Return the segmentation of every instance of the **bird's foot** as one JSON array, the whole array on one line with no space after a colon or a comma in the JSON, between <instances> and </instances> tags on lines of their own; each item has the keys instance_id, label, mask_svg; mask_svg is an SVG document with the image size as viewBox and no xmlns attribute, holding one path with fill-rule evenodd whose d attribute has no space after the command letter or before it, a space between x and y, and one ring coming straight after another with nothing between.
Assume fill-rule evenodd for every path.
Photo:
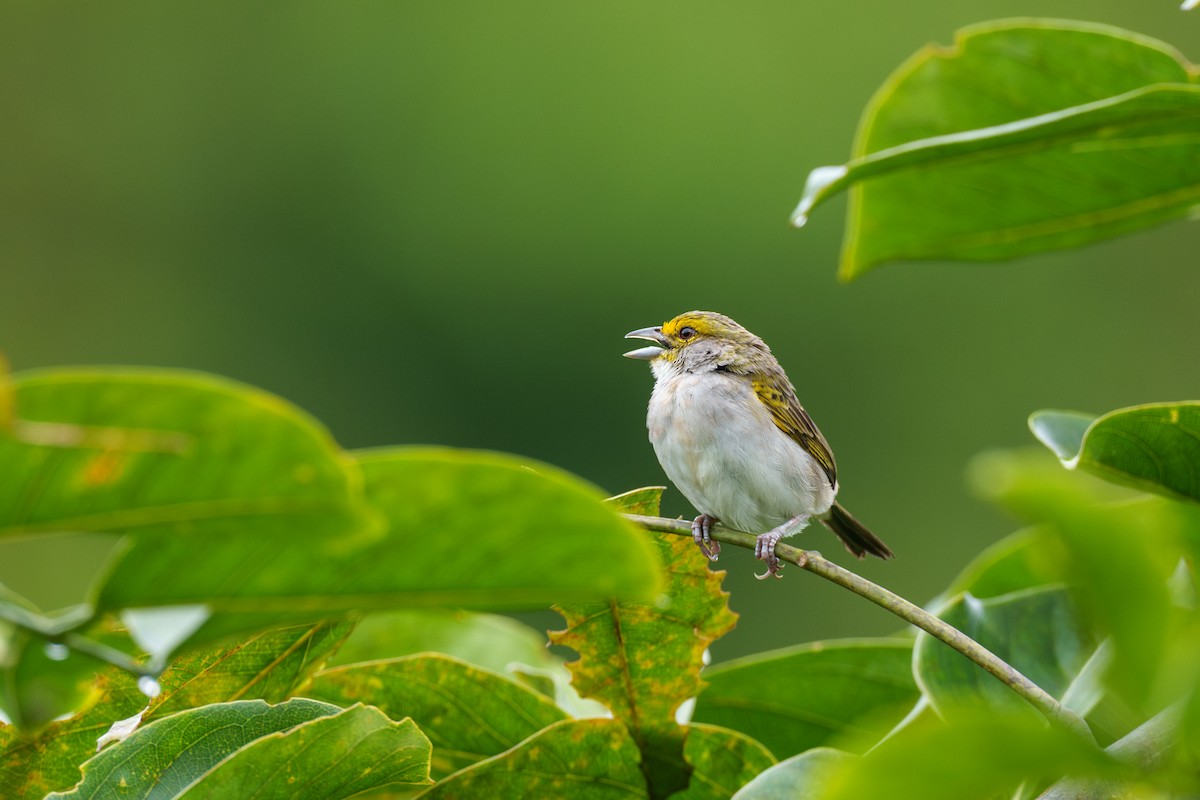
<instances>
[{"instance_id":1,"label":"bird's foot","mask_svg":"<svg viewBox=\"0 0 1200 800\"><path fill-rule=\"evenodd\" d=\"M770 577L781 578L782 565L775 552L775 547L779 540L784 537L777 529L757 536L755 544L755 558L766 562L767 569L766 573L754 575L757 579L762 580Z\"/></svg>"},{"instance_id":2,"label":"bird's foot","mask_svg":"<svg viewBox=\"0 0 1200 800\"><path fill-rule=\"evenodd\" d=\"M692 526L693 539L705 557L712 561L717 561L720 551L720 544L711 538L711 526L718 521L715 517L705 514L701 514L694 519Z\"/></svg>"}]
</instances>

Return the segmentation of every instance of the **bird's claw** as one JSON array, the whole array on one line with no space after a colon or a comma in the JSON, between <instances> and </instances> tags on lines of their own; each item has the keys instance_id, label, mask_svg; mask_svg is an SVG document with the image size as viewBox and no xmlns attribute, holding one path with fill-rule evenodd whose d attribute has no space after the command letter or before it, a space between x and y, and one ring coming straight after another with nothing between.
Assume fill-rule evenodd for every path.
<instances>
[{"instance_id":1,"label":"bird's claw","mask_svg":"<svg viewBox=\"0 0 1200 800\"><path fill-rule=\"evenodd\" d=\"M757 537L755 544L755 558L766 562L767 570L764 574L754 574L757 579L762 580L769 577L782 578L781 572L783 567L775 552L775 546L782 537L782 533L768 532Z\"/></svg>"},{"instance_id":2,"label":"bird's claw","mask_svg":"<svg viewBox=\"0 0 1200 800\"><path fill-rule=\"evenodd\" d=\"M711 527L718 519L706 514L701 514L695 518L692 524L693 539L701 551L710 561L717 561L721 549L719 542L713 541L711 537Z\"/></svg>"}]
</instances>

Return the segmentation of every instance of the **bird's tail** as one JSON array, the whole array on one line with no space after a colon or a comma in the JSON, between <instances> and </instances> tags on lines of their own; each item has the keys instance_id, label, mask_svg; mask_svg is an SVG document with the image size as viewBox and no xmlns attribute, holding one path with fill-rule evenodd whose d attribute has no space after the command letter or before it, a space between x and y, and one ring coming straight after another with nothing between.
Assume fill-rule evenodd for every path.
<instances>
[{"instance_id":1,"label":"bird's tail","mask_svg":"<svg viewBox=\"0 0 1200 800\"><path fill-rule=\"evenodd\" d=\"M821 518L822 523L840 539L848 551L860 559L869 554L885 559L892 558L893 554L886 544L857 520L843 507L835 502L828 513Z\"/></svg>"}]
</instances>

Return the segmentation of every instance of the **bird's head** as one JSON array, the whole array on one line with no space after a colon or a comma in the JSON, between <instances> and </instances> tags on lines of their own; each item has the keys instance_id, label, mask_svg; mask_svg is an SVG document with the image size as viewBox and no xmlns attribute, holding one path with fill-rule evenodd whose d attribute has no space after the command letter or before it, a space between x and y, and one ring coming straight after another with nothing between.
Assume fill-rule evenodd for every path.
<instances>
[{"instance_id":1,"label":"bird's head","mask_svg":"<svg viewBox=\"0 0 1200 800\"><path fill-rule=\"evenodd\" d=\"M644 339L655 344L625 353L625 357L650 361L657 372L668 365L682 371L695 372L727 367L738 369L749 366L764 356L770 357L770 352L763 341L732 319L719 313L704 311L692 311L681 314L659 326L639 329L626 334L625 338Z\"/></svg>"}]
</instances>

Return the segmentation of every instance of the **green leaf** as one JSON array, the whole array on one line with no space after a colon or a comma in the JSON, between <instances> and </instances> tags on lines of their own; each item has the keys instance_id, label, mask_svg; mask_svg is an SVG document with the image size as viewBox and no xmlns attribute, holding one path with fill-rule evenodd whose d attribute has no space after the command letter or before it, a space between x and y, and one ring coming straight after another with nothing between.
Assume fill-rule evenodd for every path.
<instances>
[{"instance_id":1,"label":"green leaf","mask_svg":"<svg viewBox=\"0 0 1200 800\"><path fill-rule=\"evenodd\" d=\"M1057 563L1061 579L1071 586L1090 619L1113 640L1113 660L1105 682L1135 707L1149 713L1172 699L1170 686L1177 680L1168 654L1188 641L1180 636L1168 581L1185 552L1184 531L1197 525L1195 507L1155 497L1108 503L1096 488L1108 489L1100 481L1056 468L1022 454L997 452L976 459L972 468L974 482L981 493L1032 522L1041 522L1054 534L1064 555Z\"/></svg>"},{"instance_id":2,"label":"green leaf","mask_svg":"<svg viewBox=\"0 0 1200 800\"><path fill-rule=\"evenodd\" d=\"M295 699L274 706L261 701L244 701L204 706L161 719L136 731L126 739L102 751L83 766L83 780L74 790L49 796L58 800L96 800L151 794L160 798L176 798L220 762L256 739L291 728L314 719L340 713L336 706L305 699Z\"/></svg>"},{"instance_id":3,"label":"green leaf","mask_svg":"<svg viewBox=\"0 0 1200 800\"><path fill-rule=\"evenodd\" d=\"M683 701L700 693L700 671L704 649L736 624L736 616L728 609L728 594L720 589L725 572L713 572L688 538L644 532L645 540L656 546L668 580L663 595L654 603L624 602L561 604L554 607L566 618L566 630L551 633L551 641L574 649L581 657L568 665L580 695L598 700L612 710L615 717L627 725L642 754L643 767L653 797L664 797L687 786L689 769L684 759L685 729L676 723L675 712ZM641 513L657 514L656 494L649 498L643 489L610 500L620 510L635 508Z\"/></svg>"},{"instance_id":4,"label":"green leaf","mask_svg":"<svg viewBox=\"0 0 1200 800\"><path fill-rule=\"evenodd\" d=\"M314 624L296 625L264 632L220 648L188 651L174 660L160 678L161 694L153 700L146 716L147 720L206 704L247 699L261 699L270 703L279 702L293 695L337 650L355 627L350 620L331 620Z\"/></svg>"},{"instance_id":5,"label":"green leaf","mask_svg":"<svg viewBox=\"0 0 1200 800\"><path fill-rule=\"evenodd\" d=\"M641 755L627 728L618 721L609 719L565 720L554 724L510 750L467 768L438 783L419 796L423 800L454 800L470 798L570 798L574 800L626 800L649 797L639 765Z\"/></svg>"},{"instance_id":6,"label":"green leaf","mask_svg":"<svg viewBox=\"0 0 1200 800\"><path fill-rule=\"evenodd\" d=\"M852 186L847 230L840 271L849 280L886 261L934 259L995 260L1085 244L1186 216L1200 198L1200 95L1195 68L1169 45L1117 28L1076 22L1020 19L990 22L959 30L952 48L930 45L906 61L880 88L864 112L850 163L813 171L793 221L801 225L809 212L834 194Z\"/></svg>"},{"instance_id":7,"label":"green leaf","mask_svg":"<svg viewBox=\"0 0 1200 800\"><path fill-rule=\"evenodd\" d=\"M647 516L657 516L660 512L661 496L666 487L658 486L652 486L631 490L609 498L606 501L609 505L623 513Z\"/></svg>"},{"instance_id":8,"label":"green leaf","mask_svg":"<svg viewBox=\"0 0 1200 800\"><path fill-rule=\"evenodd\" d=\"M446 656L424 655L338 667L315 674L304 695L346 707L358 701L376 706L393 718L411 717L432 742L434 777L444 776L484 759L502 753L546 727L567 717L552 701L501 676Z\"/></svg>"},{"instance_id":9,"label":"green leaf","mask_svg":"<svg viewBox=\"0 0 1200 800\"><path fill-rule=\"evenodd\" d=\"M97 749L97 739L107 731L115 721L130 717L146 706L148 698L137 690L135 677L114 668L92 677L92 701L68 720L54 721L38 732L19 732L13 727L8 728L9 734L0 744L0 797L42 797L51 791L69 789L81 779L79 765L94 755Z\"/></svg>"},{"instance_id":10,"label":"green leaf","mask_svg":"<svg viewBox=\"0 0 1200 800\"><path fill-rule=\"evenodd\" d=\"M29 731L36 731L55 718L68 713L82 703L91 687L93 675L106 664L93 656L70 649L59 643L52 643L21 629L3 630L8 627L0 621L0 708L17 727Z\"/></svg>"},{"instance_id":11,"label":"green leaf","mask_svg":"<svg viewBox=\"0 0 1200 800\"><path fill-rule=\"evenodd\" d=\"M286 530L294 534L342 532L362 524L355 497L359 480L325 430L300 410L258 389L208 375L162 370L97 369L26 372L14 379L17 418L9 434L0 433L0 468L8 478L0 486L0 537L53 532L124 532L146 536L170 534L208 535L234 531L245 537Z\"/></svg>"},{"instance_id":12,"label":"green leaf","mask_svg":"<svg viewBox=\"0 0 1200 800\"><path fill-rule=\"evenodd\" d=\"M1034 413L1029 420L1031 431L1071 469L1078 467L1118 483L1170 496L1197 501L1200 497L1200 402L1150 404L1117 410L1098 417L1078 412L1047 410Z\"/></svg>"},{"instance_id":13,"label":"green leaf","mask_svg":"<svg viewBox=\"0 0 1200 800\"><path fill-rule=\"evenodd\" d=\"M134 676L113 668L92 677L89 685L92 700L88 707L68 719L54 722L35 734L13 734L0 744L0 797L40 797L50 791L68 789L80 780L79 765L96 753L97 740L116 721L141 713L143 724L176 711L204 704L245 699L284 700L314 671L345 636L351 625L343 620L271 631L213 650L188 652L173 661L159 678L160 694L151 701L137 688Z\"/></svg>"},{"instance_id":14,"label":"green leaf","mask_svg":"<svg viewBox=\"0 0 1200 800\"><path fill-rule=\"evenodd\" d=\"M1039 527L1031 527L1011 535L990 546L972 560L952 582L939 600L932 602L930 606L939 608L957 595L968 593L979 599L986 599L1022 590L1045 586L1061 582L1062 576L1057 564L1065 555L1050 531Z\"/></svg>"},{"instance_id":15,"label":"green leaf","mask_svg":"<svg viewBox=\"0 0 1200 800\"><path fill-rule=\"evenodd\" d=\"M549 650L545 634L506 616L439 609L421 609L375 613L360 622L349 639L328 663L332 666L425 653L439 653L452 656L500 674L522 685L554 698L556 703L570 715L576 717L608 716L608 710L594 701L581 699L570 684L570 676L561 658Z\"/></svg>"},{"instance_id":16,"label":"green leaf","mask_svg":"<svg viewBox=\"0 0 1200 800\"><path fill-rule=\"evenodd\" d=\"M914 726L885 741L862 758L839 759L824 779L827 785L822 800L861 800L865 798L920 798L924 800L988 800L1010 793L1023 781L1038 783L1066 776L1106 777L1118 773L1118 766L1102 750L1058 726L1048 726L1034 715L1011 715L992 709L958 709L951 714L952 724Z\"/></svg>"},{"instance_id":17,"label":"green leaf","mask_svg":"<svg viewBox=\"0 0 1200 800\"><path fill-rule=\"evenodd\" d=\"M508 675L510 665L522 664L541 669L558 667L559 660L548 651L545 634L506 616L441 609L403 609L371 614L360 621L354 631L330 661L331 666L432 652L450 655L491 671Z\"/></svg>"},{"instance_id":18,"label":"green leaf","mask_svg":"<svg viewBox=\"0 0 1200 800\"><path fill-rule=\"evenodd\" d=\"M671 796L672 800L726 800L757 775L775 764L774 756L760 743L736 731L712 725L689 724L684 756L693 769L688 788Z\"/></svg>"},{"instance_id":19,"label":"green leaf","mask_svg":"<svg viewBox=\"0 0 1200 800\"><path fill-rule=\"evenodd\" d=\"M430 744L411 719L395 723L377 709L359 705L336 714L310 721L248 743L202 776L178 796L192 800L212 798L254 798L258 800L292 800L298 798L337 800L379 788L429 784Z\"/></svg>"},{"instance_id":20,"label":"green leaf","mask_svg":"<svg viewBox=\"0 0 1200 800\"><path fill-rule=\"evenodd\" d=\"M207 536L203 549L187 538L152 544L141 537L118 562L99 593L102 608L206 603L215 617L200 630L201 639L243 630L345 611L434 606L479 609L537 608L565 598L653 595L658 581L653 553L638 529L603 506L597 491L555 468L497 454L430 448L398 448L357 454L367 500L386 524L365 534L299 541L289 532L250 537L233 532Z\"/></svg>"},{"instance_id":21,"label":"green leaf","mask_svg":"<svg viewBox=\"0 0 1200 800\"><path fill-rule=\"evenodd\" d=\"M708 686L699 694L692 719L736 729L763 743L776 756L787 757L844 737L851 732L881 736L903 718L920 695L912 674L912 641L896 639L862 639L813 643L749 656L706 669L703 674Z\"/></svg>"},{"instance_id":22,"label":"green leaf","mask_svg":"<svg viewBox=\"0 0 1200 800\"><path fill-rule=\"evenodd\" d=\"M733 796L733 800L818 800L824 796L824 790L832 774L845 763L858 761L858 757L847 752L827 747L818 747L789 758L762 772Z\"/></svg>"},{"instance_id":23,"label":"green leaf","mask_svg":"<svg viewBox=\"0 0 1200 800\"><path fill-rule=\"evenodd\" d=\"M943 609L938 616L992 651L1054 697L1061 699L1096 650L1098 644L1081 619L1067 591L1059 587L1043 587L980 600L969 594L961 595ZM1031 708L1007 687L964 656L923 632L917 636L913 665L918 680L937 710L944 716L970 701L981 699L998 708L1015 713Z\"/></svg>"}]
</instances>

